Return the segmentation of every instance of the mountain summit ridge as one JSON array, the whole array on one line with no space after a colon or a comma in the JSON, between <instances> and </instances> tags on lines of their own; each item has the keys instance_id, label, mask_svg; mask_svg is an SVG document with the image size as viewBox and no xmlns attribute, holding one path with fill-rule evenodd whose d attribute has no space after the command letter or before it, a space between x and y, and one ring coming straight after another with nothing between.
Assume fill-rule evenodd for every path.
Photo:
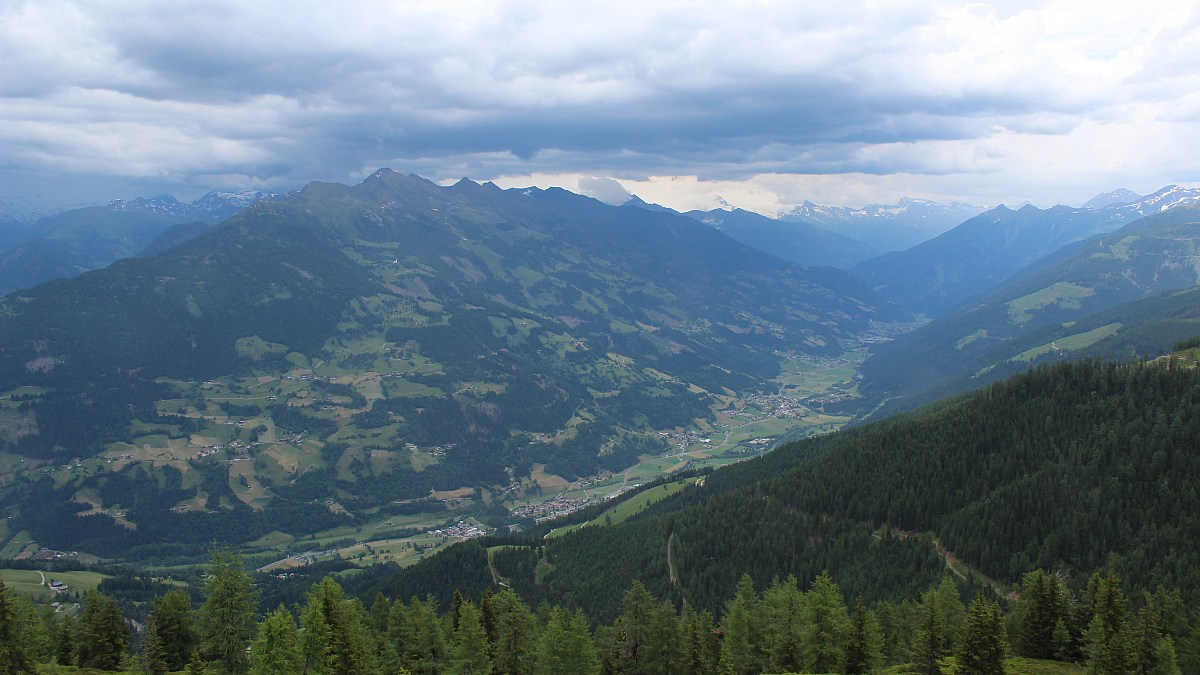
<instances>
[{"instance_id":1,"label":"mountain summit ridge","mask_svg":"<svg viewBox=\"0 0 1200 675\"><path fill-rule=\"evenodd\" d=\"M49 469L58 480L43 484L36 468L17 479L41 510L22 512L22 523L43 545L107 553L183 536L180 546L203 547L214 537L252 539L275 529L299 535L365 519L398 500L424 500L432 490L500 491L543 470L568 478L618 470L669 447L661 434L715 423L714 408L735 397L773 389L785 359L836 357L879 322L908 317L847 273L827 268L801 268L750 248L685 216L612 206L560 189L508 189L464 180L445 188L419 177L380 170L355 186L316 182L279 201L261 201L192 239L155 256L119 261L102 270L24 290L0 300L0 392L24 392L20 408L0 408L0 448ZM101 503L94 515L79 517L85 497ZM72 474L75 461L93 469Z\"/></svg>"}]
</instances>

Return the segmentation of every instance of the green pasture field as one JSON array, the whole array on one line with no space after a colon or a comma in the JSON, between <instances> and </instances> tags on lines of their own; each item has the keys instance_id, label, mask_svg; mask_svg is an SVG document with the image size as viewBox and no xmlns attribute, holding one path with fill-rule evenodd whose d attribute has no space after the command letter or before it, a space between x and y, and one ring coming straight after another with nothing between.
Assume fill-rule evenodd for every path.
<instances>
[{"instance_id":1,"label":"green pasture field","mask_svg":"<svg viewBox=\"0 0 1200 675\"><path fill-rule=\"evenodd\" d=\"M71 591L78 591L82 594L87 591L95 590L98 584L108 576L96 572L84 571L52 572L40 572L36 570L31 570L0 568L0 576L9 587L18 592L28 596L40 599L45 599L51 595L48 587L42 584L43 574L47 584L51 581L60 581L67 585Z\"/></svg>"},{"instance_id":2,"label":"green pasture field","mask_svg":"<svg viewBox=\"0 0 1200 675\"><path fill-rule=\"evenodd\" d=\"M1123 324L1116 322L1088 331L1072 335L1025 351L1009 359L1010 362L1031 361L1056 349L1061 352L1069 352L1085 348L1115 334L1122 328Z\"/></svg>"},{"instance_id":3,"label":"green pasture field","mask_svg":"<svg viewBox=\"0 0 1200 675\"><path fill-rule=\"evenodd\" d=\"M1023 324L1032 319L1035 312L1052 305L1057 305L1064 308L1077 309L1082 306L1082 300L1095 294L1095 289L1077 284L1066 282L1058 282L1048 287L1021 297L1006 303L1011 321L1017 324Z\"/></svg>"}]
</instances>

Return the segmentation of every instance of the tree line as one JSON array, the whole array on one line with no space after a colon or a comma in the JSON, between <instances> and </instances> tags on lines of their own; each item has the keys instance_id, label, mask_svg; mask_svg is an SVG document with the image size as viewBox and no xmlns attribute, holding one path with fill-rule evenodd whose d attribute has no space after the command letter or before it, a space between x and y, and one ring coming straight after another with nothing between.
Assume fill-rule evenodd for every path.
<instances>
[{"instance_id":1,"label":"tree line","mask_svg":"<svg viewBox=\"0 0 1200 675\"><path fill-rule=\"evenodd\" d=\"M434 597L402 599L376 595L369 604L348 594L333 576L320 577L297 604L260 613L257 588L238 555L216 549L202 584L203 601L195 610L188 594L176 588L156 597L148 620L135 637L114 598L100 591L88 592L77 617L40 608L0 582L0 673L35 673L39 664L71 665L103 671L136 669L156 675L172 672L268 675L300 673L398 675L402 673L457 674L749 674L765 672L865 673L903 663L911 673L1006 673L1006 657L1011 655L1084 664L1094 673L1181 673L1200 669L1200 632L1177 590L1162 589L1128 599L1116 574L1095 575L1081 592L1072 591L1062 575L1039 570L1025 576L1017 601L979 592L966 604L960 587L948 576L912 600L868 605L860 594L851 603L828 574L818 574L804 589L793 575L758 588L747 574L718 614L658 598L636 579L620 598L620 614L610 623L590 624L582 612L543 602L532 608L512 589L486 589L475 599L457 593L442 607Z\"/></svg>"}]
</instances>

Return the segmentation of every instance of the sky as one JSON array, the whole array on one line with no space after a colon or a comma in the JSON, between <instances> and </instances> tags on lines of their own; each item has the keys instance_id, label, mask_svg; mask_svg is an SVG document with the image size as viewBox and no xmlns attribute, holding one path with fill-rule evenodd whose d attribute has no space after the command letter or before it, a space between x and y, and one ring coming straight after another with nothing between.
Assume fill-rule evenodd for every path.
<instances>
[{"instance_id":1,"label":"sky","mask_svg":"<svg viewBox=\"0 0 1200 675\"><path fill-rule=\"evenodd\" d=\"M315 180L356 183L382 166L448 183L463 176L508 187L559 186L617 203L630 193L680 210L736 206L774 215L804 201L849 206L894 202L904 196L983 204L1080 204L1096 193L1123 187L1145 194L1171 183L1195 186L1200 180L1200 16L1196 2L833 2L486 1L307 0L110 0L95 2L5 0L0 6L0 197L76 205L164 193L188 200L212 189L285 191Z\"/></svg>"}]
</instances>

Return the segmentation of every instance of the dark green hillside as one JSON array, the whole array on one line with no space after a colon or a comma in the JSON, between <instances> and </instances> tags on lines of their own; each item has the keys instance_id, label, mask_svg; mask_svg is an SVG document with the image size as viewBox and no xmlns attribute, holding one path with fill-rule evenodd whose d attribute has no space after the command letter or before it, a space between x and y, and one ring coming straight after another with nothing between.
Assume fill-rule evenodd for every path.
<instances>
[{"instance_id":1,"label":"dark green hillside","mask_svg":"<svg viewBox=\"0 0 1200 675\"><path fill-rule=\"evenodd\" d=\"M953 229L907 250L889 253L857 264L851 271L889 299L911 309L933 316L940 316L958 304L995 286L1026 266L1072 242L1116 229L1129 220L1128 215L1116 209L1098 211L1058 206L1044 210L1028 205L1016 210L999 206L966 221Z\"/></svg>"},{"instance_id":2,"label":"dark green hillside","mask_svg":"<svg viewBox=\"0 0 1200 675\"><path fill-rule=\"evenodd\" d=\"M893 342L877 347L863 365L861 390L870 402L890 401L890 409L911 407L1018 370L1039 359L1099 354L1114 357L1127 356L1133 343L1157 347L1139 354L1156 354L1190 330L1179 325L1156 340L1152 334L1167 323L1138 328L1144 324L1188 312L1193 296L1175 296L1153 301L1154 296L1198 285L1200 277L1194 262L1200 239L1200 213L1193 207L1178 207L1159 215L1144 218L1116 231L1065 248L974 301ZM1145 299L1148 303L1106 313L1121 304Z\"/></svg>"},{"instance_id":3,"label":"dark green hillside","mask_svg":"<svg viewBox=\"0 0 1200 675\"><path fill-rule=\"evenodd\" d=\"M1088 361L1044 368L982 390L959 401L885 426L875 433L860 434L776 485L781 499L805 511L914 530L933 530L956 555L999 579L1012 580L1033 567L1064 567L1082 576L1106 564L1143 589L1161 583L1180 587L1190 594L1199 593L1200 515L1200 370L1171 363L1116 365ZM835 481L834 476L855 476L854 481Z\"/></svg>"},{"instance_id":4,"label":"dark green hillside","mask_svg":"<svg viewBox=\"0 0 1200 675\"><path fill-rule=\"evenodd\" d=\"M1185 598L1200 598L1200 370L1174 362L1122 365L1088 361L1039 369L967 396L894 419L786 446L766 457L721 470L627 522L610 526L592 525L560 537L491 540L493 569L524 596L605 606L606 589L620 588L636 577L658 594L672 593L700 608L718 608L732 593L732 580L747 571L756 579L827 569L843 589L877 599L911 594L910 583L935 576L943 566L928 540L904 535L931 531L956 558L1005 585L1036 568L1065 570L1079 583L1103 568L1121 574L1131 588L1151 590L1160 584L1182 589ZM436 556L382 584L395 593L436 592L439 587L479 588L492 582L478 573L457 576L451 567L464 564L454 557ZM485 561L485 548L474 545L458 555ZM669 540L677 583L673 585L666 559ZM481 571L482 561L464 567Z\"/></svg>"},{"instance_id":5,"label":"dark green hillside","mask_svg":"<svg viewBox=\"0 0 1200 675\"><path fill-rule=\"evenodd\" d=\"M153 256L164 252L173 247L196 237L209 230L210 224L200 221L193 222L181 223L172 226L160 234L148 245L136 254L141 257Z\"/></svg>"},{"instance_id":6,"label":"dark green hillside","mask_svg":"<svg viewBox=\"0 0 1200 675\"><path fill-rule=\"evenodd\" d=\"M448 603L455 588L474 595L489 587L496 588L488 564L504 583L535 603L544 600L581 609L594 619L609 622L620 610L619 590L638 578L655 594L717 613L734 591L743 572L763 581L792 574L807 579L827 570L850 596L860 593L872 601L912 597L941 576L945 566L926 539L879 538L870 528L845 521L829 521L800 512L767 495L739 490L708 498L693 506L610 526L590 526L564 537L547 539L520 537L492 539L458 545L415 567L371 583L362 593L368 595L377 590L394 597L433 595ZM676 580L673 584L668 560L668 541Z\"/></svg>"},{"instance_id":7,"label":"dark green hillside","mask_svg":"<svg viewBox=\"0 0 1200 675\"><path fill-rule=\"evenodd\" d=\"M1200 332L1200 286L1193 287L1123 304L1085 316L1076 321L1046 325L997 344L989 345L978 354L972 364L947 377L944 370L935 385L911 398L893 402L882 410L913 406L921 401L948 395L995 381L1026 371L1030 366L1089 357L1122 360L1154 357L1168 353L1174 344Z\"/></svg>"},{"instance_id":8,"label":"dark green hillside","mask_svg":"<svg viewBox=\"0 0 1200 675\"><path fill-rule=\"evenodd\" d=\"M231 225L170 257L125 260L76 280L52 282L6 298L0 305L4 334L0 349L0 388L7 390L24 385L46 390L22 410L36 422L36 432L8 440L16 450L32 457L52 456L81 457L95 454L108 443L125 438L131 417L153 418L151 403L169 392L156 378L162 376L207 379L239 369L241 362L233 343L250 328L268 342L287 342L299 350L318 350L341 316L341 309L367 281L367 272L344 257L318 232L292 227L287 222L267 217L258 220L253 228ZM287 288L286 297L265 297L274 288Z\"/></svg>"},{"instance_id":9,"label":"dark green hillside","mask_svg":"<svg viewBox=\"0 0 1200 675\"><path fill-rule=\"evenodd\" d=\"M368 524L396 529L388 517L441 490L458 506L492 506L491 494L535 494L546 485L629 465L667 449L663 434L715 419L713 409L744 393L775 388L782 361L800 356L836 356L876 322L904 317L854 278L832 269L798 269L680 215L612 207L560 190L502 190L465 181L449 188L382 170L356 187L316 183L279 202L262 202L161 255L119 261L108 268L10 295L0 302L0 462L6 501L48 503L42 516L23 508L9 534L26 529L41 545L68 548L81 541L108 555L171 541L193 547L204 537L250 541L278 529L289 537L327 529L331 518L357 535ZM433 526L452 516L436 501ZM280 519L284 509L325 515Z\"/></svg>"}]
</instances>

